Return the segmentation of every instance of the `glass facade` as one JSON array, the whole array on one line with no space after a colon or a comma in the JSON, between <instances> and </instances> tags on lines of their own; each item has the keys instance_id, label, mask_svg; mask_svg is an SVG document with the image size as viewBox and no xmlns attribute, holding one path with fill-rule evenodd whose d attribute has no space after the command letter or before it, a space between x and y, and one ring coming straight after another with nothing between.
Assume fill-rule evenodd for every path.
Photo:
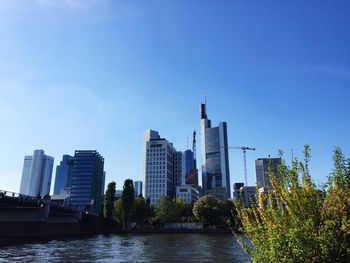
<instances>
[{"instance_id":1,"label":"glass facade","mask_svg":"<svg viewBox=\"0 0 350 263\"><path fill-rule=\"evenodd\" d=\"M19 193L22 194L27 195L29 191L29 183L30 173L32 161L32 156L25 156L23 168L21 182L20 189Z\"/></svg>"},{"instance_id":2,"label":"glass facade","mask_svg":"<svg viewBox=\"0 0 350 263\"><path fill-rule=\"evenodd\" d=\"M103 197L103 184L105 179L104 168L104 160L102 156L96 151L75 151L73 171L71 191L70 200L70 204L73 206L79 207L84 210L97 214L101 212Z\"/></svg>"},{"instance_id":3,"label":"glass facade","mask_svg":"<svg viewBox=\"0 0 350 263\"><path fill-rule=\"evenodd\" d=\"M21 182L20 193L25 195L34 196L38 196L38 195L42 196L50 194L50 190L54 158L44 154L44 150L35 150L33 156L25 156L24 162Z\"/></svg>"},{"instance_id":4,"label":"glass facade","mask_svg":"<svg viewBox=\"0 0 350 263\"><path fill-rule=\"evenodd\" d=\"M227 126L226 122L220 122L217 127L211 127L211 121L207 117L205 110L205 104L201 104L200 108L201 112L201 146L202 168L202 176L203 194L211 194L221 199L230 198L231 195L230 190L230 182L229 165L228 154L227 131Z\"/></svg>"},{"instance_id":5,"label":"glass facade","mask_svg":"<svg viewBox=\"0 0 350 263\"><path fill-rule=\"evenodd\" d=\"M269 164L271 161L272 167L272 171L277 178L278 180L278 166L281 162L281 158L260 158L254 161L256 179L258 187L270 188L271 186L268 173Z\"/></svg>"},{"instance_id":6,"label":"glass facade","mask_svg":"<svg viewBox=\"0 0 350 263\"><path fill-rule=\"evenodd\" d=\"M68 194L69 191L71 187L73 173L74 157L73 157L69 155L63 155L63 158L59 165L56 168L56 172L54 189L54 193L55 195Z\"/></svg>"},{"instance_id":7,"label":"glass facade","mask_svg":"<svg viewBox=\"0 0 350 263\"><path fill-rule=\"evenodd\" d=\"M135 181L134 184L135 196L137 197L141 195L142 195L142 181Z\"/></svg>"}]
</instances>

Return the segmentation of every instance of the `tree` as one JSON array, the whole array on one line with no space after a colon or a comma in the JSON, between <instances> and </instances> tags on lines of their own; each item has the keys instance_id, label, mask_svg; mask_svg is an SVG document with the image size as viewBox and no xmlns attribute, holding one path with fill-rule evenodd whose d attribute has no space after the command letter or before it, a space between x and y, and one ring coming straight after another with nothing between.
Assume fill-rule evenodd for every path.
<instances>
[{"instance_id":1,"label":"tree","mask_svg":"<svg viewBox=\"0 0 350 263\"><path fill-rule=\"evenodd\" d=\"M114 204L115 194L116 183L112 181L108 184L107 189L105 194L104 209L104 217L107 223L107 224L111 224L113 221L113 208Z\"/></svg>"},{"instance_id":2,"label":"tree","mask_svg":"<svg viewBox=\"0 0 350 263\"><path fill-rule=\"evenodd\" d=\"M123 214L122 199L119 199L115 201L114 202L113 217L115 221L119 224L119 226L123 224Z\"/></svg>"},{"instance_id":3,"label":"tree","mask_svg":"<svg viewBox=\"0 0 350 263\"><path fill-rule=\"evenodd\" d=\"M123 224L123 229L125 229L125 227L128 223L130 220L131 214L134 198L134 191L133 180L129 179L126 179L124 182L123 190L122 195L122 204Z\"/></svg>"},{"instance_id":4,"label":"tree","mask_svg":"<svg viewBox=\"0 0 350 263\"><path fill-rule=\"evenodd\" d=\"M161 196L158 200L156 210L155 208L155 213L156 217L159 221L163 223L168 222L174 221L175 217L175 203L170 196Z\"/></svg>"},{"instance_id":5,"label":"tree","mask_svg":"<svg viewBox=\"0 0 350 263\"><path fill-rule=\"evenodd\" d=\"M193 214L197 220L201 220L204 224L209 225L222 225L224 222L224 218L227 213L226 204L222 201L213 196L209 195L205 195L197 200L194 205L193 210Z\"/></svg>"},{"instance_id":6,"label":"tree","mask_svg":"<svg viewBox=\"0 0 350 263\"><path fill-rule=\"evenodd\" d=\"M148 212L149 207L145 201L144 198L139 197L134 199L132 213L132 218L137 224L142 225L143 225L150 215L149 210Z\"/></svg>"},{"instance_id":7,"label":"tree","mask_svg":"<svg viewBox=\"0 0 350 263\"><path fill-rule=\"evenodd\" d=\"M345 159L339 147L334 150L334 171L329 177L327 185L322 189L318 189L311 179L309 172L310 146L306 146L304 151L305 159L303 163L293 159L292 167L288 167L283 160L278 169L279 180L276 179L276 175L270 170L270 178L272 189L257 196L258 203L251 209L237 203L239 217L243 225L242 230L251 241L254 247L250 249L241 242L242 246L251 256L253 262L350 262L350 170L349 159Z\"/></svg>"}]
</instances>

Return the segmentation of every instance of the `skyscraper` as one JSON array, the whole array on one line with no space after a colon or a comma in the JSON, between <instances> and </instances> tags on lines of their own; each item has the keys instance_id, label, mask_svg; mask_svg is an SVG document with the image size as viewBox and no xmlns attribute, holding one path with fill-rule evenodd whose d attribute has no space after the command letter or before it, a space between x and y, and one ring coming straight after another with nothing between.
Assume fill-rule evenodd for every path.
<instances>
[{"instance_id":1,"label":"skyscraper","mask_svg":"<svg viewBox=\"0 0 350 263\"><path fill-rule=\"evenodd\" d=\"M59 165L56 168L56 172L54 190L54 194L57 195L68 194L70 190L72 182L73 170L74 161L74 157L73 157L69 155L63 155L63 158Z\"/></svg>"},{"instance_id":2,"label":"skyscraper","mask_svg":"<svg viewBox=\"0 0 350 263\"><path fill-rule=\"evenodd\" d=\"M135 196L137 197L141 195L142 195L142 181L134 181L134 186Z\"/></svg>"},{"instance_id":3,"label":"skyscraper","mask_svg":"<svg viewBox=\"0 0 350 263\"><path fill-rule=\"evenodd\" d=\"M220 122L217 127L211 127L211 120L207 119L206 108L206 104L200 104L200 110L201 142L202 173L203 195L208 194L216 196L216 197L224 200L231 197L230 188L230 183L229 164L227 134L227 126L226 122Z\"/></svg>"},{"instance_id":4,"label":"skyscraper","mask_svg":"<svg viewBox=\"0 0 350 263\"><path fill-rule=\"evenodd\" d=\"M167 196L174 197L176 189L176 179L180 183L183 177L182 166L180 155L173 146L172 144L165 139L160 137L158 131L148 130L144 132L144 155L143 178L144 189L143 190L143 196L150 199L151 204L156 204L158 200L161 196Z\"/></svg>"},{"instance_id":5,"label":"skyscraper","mask_svg":"<svg viewBox=\"0 0 350 263\"><path fill-rule=\"evenodd\" d=\"M180 151L176 151L175 153L174 151L174 178L175 186L181 186L185 184L185 162L184 153Z\"/></svg>"},{"instance_id":6,"label":"skyscraper","mask_svg":"<svg viewBox=\"0 0 350 263\"><path fill-rule=\"evenodd\" d=\"M73 171L71 191L70 200L70 204L79 208L86 211L97 214L101 213L101 208L104 189L104 185L103 184L105 180L104 165L104 159L97 151L91 150L75 150Z\"/></svg>"},{"instance_id":7,"label":"skyscraper","mask_svg":"<svg viewBox=\"0 0 350 263\"><path fill-rule=\"evenodd\" d=\"M54 158L44 154L44 150L35 150L33 156L25 156L21 180L20 193L26 195L34 196L41 195L46 195L50 194L51 183Z\"/></svg>"},{"instance_id":8,"label":"skyscraper","mask_svg":"<svg viewBox=\"0 0 350 263\"><path fill-rule=\"evenodd\" d=\"M265 188L269 188L272 186L271 185L268 173L269 163L271 162L272 171L277 178L278 178L278 166L281 162L281 158L258 158L254 163L255 168L255 172L257 184L259 188L263 187Z\"/></svg>"},{"instance_id":9,"label":"skyscraper","mask_svg":"<svg viewBox=\"0 0 350 263\"><path fill-rule=\"evenodd\" d=\"M184 153L185 163L185 183L193 186L197 188L198 188L198 172L196 158L196 132L194 131L193 133L192 150L187 149Z\"/></svg>"}]
</instances>

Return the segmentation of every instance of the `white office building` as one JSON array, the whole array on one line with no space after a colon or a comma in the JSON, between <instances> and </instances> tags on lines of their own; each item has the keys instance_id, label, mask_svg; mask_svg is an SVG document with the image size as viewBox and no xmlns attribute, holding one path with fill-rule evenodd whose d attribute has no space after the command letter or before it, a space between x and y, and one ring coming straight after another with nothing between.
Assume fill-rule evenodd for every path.
<instances>
[{"instance_id":1,"label":"white office building","mask_svg":"<svg viewBox=\"0 0 350 263\"><path fill-rule=\"evenodd\" d=\"M162 196L166 196L175 197L176 180L180 183L184 183L185 171L182 164L183 154L176 151L172 144L165 139L160 137L158 131L148 130L144 132L144 155L143 178L143 196L150 199L150 203L156 205L158 200Z\"/></svg>"},{"instance_id":2,"label":"white office building","mask_svg":"<svg viewBox=\"0 0 350 263\"><path fill-rule=\"evenodd\" d=\"M198 200L199 196L199 192L197 188L196 188L191 185L185 185L181 186L177 186L176 189L176 198L182 198L186 204L190 204L193 203Z\"/></svg>"},{"instance_id":3,"label":"white office building","mask_svg":"<svg viewBox=\"0 0 350 263\"><path fill-rule=\"evenodd\" d=\"M44 154L44 150L35 150L33 156L25 156L22 174L20 190L20 194L32 196L42 195L41 196L50 194L50 191L54 158Z\"/></svg>"}]
</instances>

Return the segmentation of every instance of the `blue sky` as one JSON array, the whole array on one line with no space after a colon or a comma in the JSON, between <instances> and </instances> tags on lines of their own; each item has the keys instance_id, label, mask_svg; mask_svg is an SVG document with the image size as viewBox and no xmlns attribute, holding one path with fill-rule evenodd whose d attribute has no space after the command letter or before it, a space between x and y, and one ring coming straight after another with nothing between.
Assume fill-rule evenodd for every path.
<instances>
[{"instance_id":1,"label":"blue sky","mask_svg":"<svg viewBox=\"0 0 350 263\"><path fill-rule=\"evenodd\" d=\"M74 154L74 149L97 149L105 158L106 182L114 180L120 189L125 178L142 180L142 161L143 131L150 128L157 130L179 150L186 150L186 140L195 128L199 132L199 106L206 88L208 96L208 116L216 126L219 121L228 121L229 145L257 147L255 152L248 152L248 182L254 184L253 160L260 157L274 156L278 149L283 149L289 161L292 148L296 157L302 157L303 144L309 143L312 149L311 172L315 182L324 182L332 167L332 151L336 144L349 156L350 142L349 106L350 90L350 33L350 1L177 1L47 0L0 0L0 188L18 192L24 156L40 148L55 158L55 166L61 159L63 154ZM231 183L244 180L242 151L232 150L230 154Z\"/></svg>"}]
</instances>

